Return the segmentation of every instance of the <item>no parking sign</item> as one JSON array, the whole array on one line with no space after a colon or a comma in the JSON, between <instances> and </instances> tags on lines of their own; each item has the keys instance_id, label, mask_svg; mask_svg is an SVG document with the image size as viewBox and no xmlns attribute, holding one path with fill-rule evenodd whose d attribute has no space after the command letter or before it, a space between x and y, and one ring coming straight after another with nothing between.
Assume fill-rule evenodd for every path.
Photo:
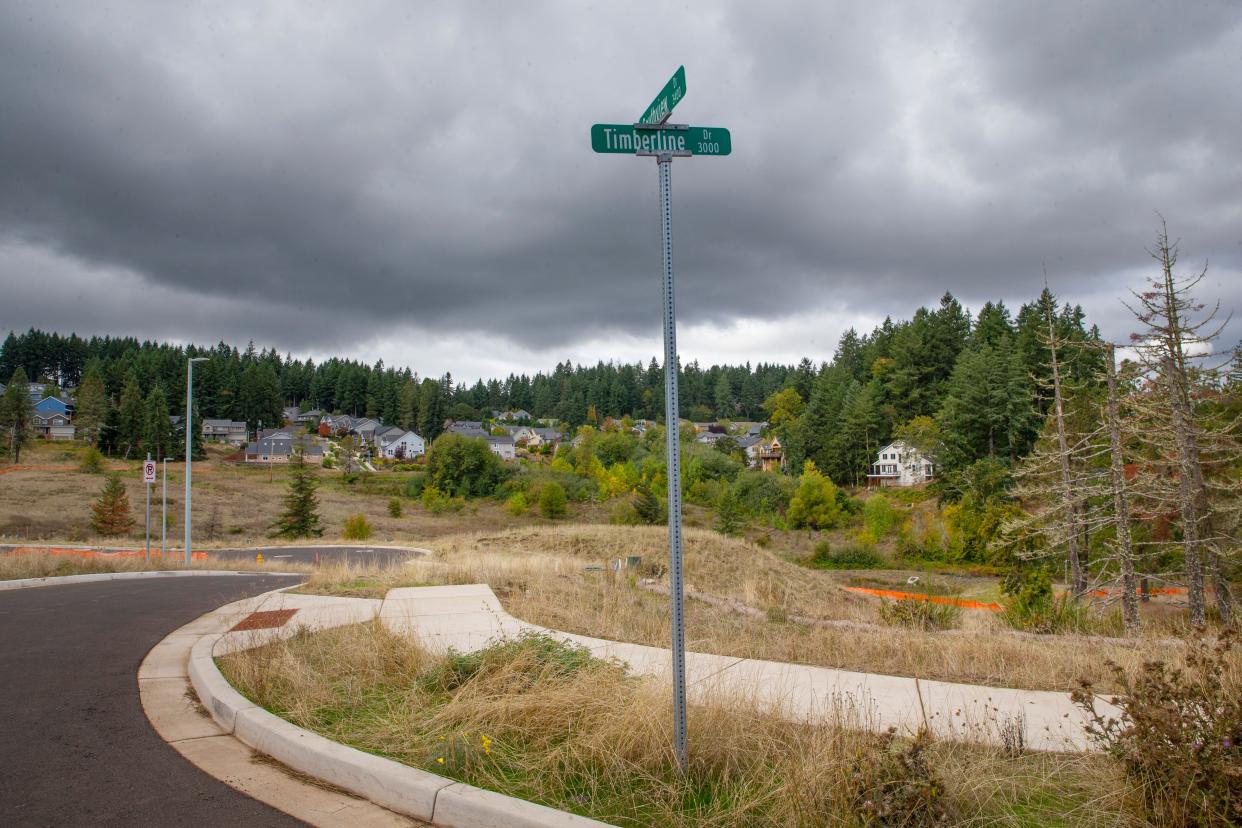
<instances>
[{"instance_id":1,"label":"no parking sign","mask_svg":"<svg viewBox=\"0 0 1242 828\"><path fill-rule=\"evenodd\" d=\"M144 483L153 484L156 480L156 466L155 462L151 460L144 461L143 470L143 477Z\"/></svg>"}]
</instances>

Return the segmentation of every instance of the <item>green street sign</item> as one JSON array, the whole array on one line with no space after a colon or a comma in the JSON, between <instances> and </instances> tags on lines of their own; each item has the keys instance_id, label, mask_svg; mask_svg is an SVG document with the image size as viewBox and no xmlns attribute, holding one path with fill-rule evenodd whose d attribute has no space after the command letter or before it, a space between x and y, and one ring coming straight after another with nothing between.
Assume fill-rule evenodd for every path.
<instances>
[{"instance_id":1,"label":"green street sign","mask_svg":"<svg viewBox=\"0 0 1242 828\"><path fill-rule=\"evenodd\" d=\"M684 96L686 89L685 70L683 65L678 68L671 78L638 120L639 123L650 124L660 124L667 120L673 108Z\"/></svg>"},{"instance_id":2,"label":"green street sign","mask_svg":"<svg viewBox=\"0 0 1242 828\"><path fill-rule=\"evenodd\" d=\"M639 154L657 154L664 153L699 156L723 156L731 154L731 136L726 128L691 126L685 129L645 129L628 124L594 124L591 129L591 147L596 153Z\"/></svg>"}]
</instances>

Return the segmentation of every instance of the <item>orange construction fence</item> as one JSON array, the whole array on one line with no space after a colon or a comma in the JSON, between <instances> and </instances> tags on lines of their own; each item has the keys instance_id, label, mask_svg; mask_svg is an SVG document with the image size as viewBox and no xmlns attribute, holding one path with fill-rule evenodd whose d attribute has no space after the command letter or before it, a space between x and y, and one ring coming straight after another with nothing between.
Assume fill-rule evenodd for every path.
<instances>
[{"instance_id":1,"label":"orange construction fence","mask_svg":"<svg viewBox=\"0 0 1242 828\"><path fill-rule=\"evenodd\" d=\"M146 553L144 549L130 549L106 551L101 550L65 547L43 547L21 546L11 550L6 554L21 555L38 554L60 556L74 556L86 558L144 558ZM191 560L208 560L208 553L204 551L191 551ZM183 560L184 555L179 552L170 552L167 556L171 559ZM158 550L152 550L151 557L156 558L162 557Z\"/></svg>"},{"instance_id":2,"label":"orange construction fence","mask_svg":"<svg viewBox=\"0 0 1242 828\"><path fill-rule=\"evenodd\" d=\"M935 603L974 609L981 609L991 611L1002 611L1002 606L994 602L985 602L941 596L892 590L861 587L843 587L849 591L898 600L905 599L920 600Z\"/></svg>"}]
</instances>

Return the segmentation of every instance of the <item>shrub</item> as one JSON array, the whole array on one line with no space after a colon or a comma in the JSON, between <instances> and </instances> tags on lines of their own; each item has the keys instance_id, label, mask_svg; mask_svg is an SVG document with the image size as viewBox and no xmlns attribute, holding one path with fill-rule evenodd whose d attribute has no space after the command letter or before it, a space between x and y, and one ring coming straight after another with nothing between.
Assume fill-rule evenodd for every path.
<instances>
[{"instance_id":1,"label":"shrub","mask_svg":"<svg viewBox=\"0 0 1242 828\"><path fill-rule=\"evenodd\" d=\"M1044 634L1083 633L1091 632L1094 625L1091 611L1089 607L1076 601L1069 595L1054 596L1050 574L1044 569L1033 569L1020 572L1012 572L1002 581L1002 593L1013 598L1005 607L1002 614L1005 621L1015 629Z\"/></svg>"},{"instance_id":2,"label":"shrub","mask_svg":"<svg viewBox=\"0 0 1242 828\"><path fill-rule=\"evenodd\" d=\"M562 517L566 514L567 499L564 489L558 484L554 482L549 482L542 487L539 498L540 513L546 518L555 519Z\"/></svg>"},{"instance_id":3,"label":"shrub","mask_svg":"<svg viewBox=\"0 0 1242 828\"><path fill-rule=\"evenodd\" d=\"M640 521L644 524L650 525L663 524L667 519L667 507L649 488L645 487L639 489L633 502L633 506Z\"/></svg>"},{"instance_id":4,"label":"shrub","mask_svg":"<svg viewBox=\"0 0 1242 828\"><path fill-rule=\"evenodd\" d=\"M895 729L891 728L879 738L879 745L871 745L858 753L847 781L851 809L863 826L901 826L905 828L916 828L951 824L954 816L942 782L925 755L933 740L925 729L921 729L912 742L903 749L898 746Z\"/></svg>"},{"instance_id":5,"label":"shrub","mask_svg":"<svg viewBox=\"0 0 1242 828\"><path fill-rule=\"evenodd\" d=\"M951 629L957 626L960 620L961 610L958 606L911 598L904 598L894 601L882 601L879 611L880 619L886 624L928 631Z\"/></svg>"},{"instance_id":6,"label":"shrub","mask_svg":"<svg viewBox=\"0 0 1242 828\"><path fill-rule=\"evenodd\" d=\"M631 526L638 525L642 522L633 504L625 500L615 503L610 513L609 520L609 524Z\"/></svg>"},{"instance_id":7,"label":"shrub","mask_svg":"<svg viewBox=\"0 0 1242 828\"><path fill-rule=\"evenodd\" d=\"M762 516L772 512L783 511L788 507L793 491L796 487L795 482L787 476L758 471L751 470L741 472L734 481L733 490L743 508L752 516Z\"/></svg>"},{"instance_id":8,"label":"shrub","mask_svg":"<svg viewBox=\"0 0 1242 828\"><path fill-rule=\"evenodd\" d=\"M364 514L359 513L351 516L346 519L342 533L343 539L360 540L364 540L369 539L372 535L372 528Z\"/></svg>"},{"instance_id":9,"label":"shrub","mask_svg":"<svg viewBox=\"0 0 1242 828\"><path fill-rule=\"evenodd\" d=\"M403 516L403 509L401 500L397 497L394 497L389 500L387 507L387 512L390 517L399 518Z\"/></svg>"},{"instance_id":10,"label":"shrub","mask_svg":"<svg viewBox=\"0 0 1242 828\"><path fill-rule=\"evenodd\" d=\"M810 560L810 566L822 569L867 569L884 567L885 563L883 559L872 550L859 546L851 546L838 550L831 549L829 542L825 540L816 545L815 551Z\"/></svg>"},{"instance_id":11,"label":"shrub","mask_svg":"<svg viewBox=\"0 0 1242 828\"><path fill-rule=\"evenodd\" d=\"M103 469L103 456L99 449L94 446L89 446L83 454L80 461L79 470L84 473L93 474L100 473Z\"/></svg>"},{"instance_id":12,"label":"shrub","mask_svg":"<svg viewBox=\"0 0 1242 828\"><path fill-rule=\"evenodd\" d=\"M508 471L496 454L492 452L485 440L446 433L437 438L433 443L427 457L428 480L443 492L458 496L489 496L508 475Z\"/></svg>"},{"instance_id":13,"label":"shrub","mask_svg":"<svg viewBox=\"0 0 1242 828\"><path fill-rule=\"evenodd\" d=\"M407 481L405 485L404 492L405 496L413 498L417 498L421 497L426 481L426 474L413 474Z\"/></svg>"},{"instance_id":14,"label":"shrub","mask_svg":"<svg viewBox=\"0 0 1242 828\"><path fill-rule=\"evenodd\" d=\"M716 504L718 517L717 530L726 536L735 536L741 533L741 507L731 489L726 487L721 494Z\"/></svg>"},{"instance_id":15,"label":"shrub","mask_svg":"<svg viewBox=\"0 0 1242 828\"><path fill-rule=\"evenodd\" d=\"M826 529L835 526L842 516L842 509L837 497L837 488L829 479L819 472L812 461L806 461L803 473L799 479L798 489L791 499L788 512L789 521L794 528Z\"/></svg>"},{"instance_id":16,"label":"shrub","mask_svg":"<svg viewBox=\"0 0 1242 828\"><path fill-rule=\"evenodd\" d=\"M420 499L423 506L434 515L450 511L460 511L464 506L465 502L463 497L450 497L433 485L427 485L423 487Z\"/></svg>"},{"instance_id":17,"label":"shrub","mask_svg":"<svg viewBox=\"0 0 1242 828\"><path fill-rule=\"evenodd\" d=\"M1221 826L1242 824L1242 682L1238 678L1238 658L1232 652L1236 631L1225 630L1213 643L1203 636L1189 641L1185 669L1171 668L1159 661L1147 662L1131 675L1113 663L1109 664L1123 692L1109 701L1122 709L1118 719L1096 711L1096 697L1087 681L1073 695L1074 702L1088 714L1088 734L1120 764L1142 792L1146 811L1153 824L1176 826Z\"/></svg>"},{"instance_id":18,"label":"shrub","mask_svg":"<svg viewBox=\"0 0 1242 828\"><path fill-rule=\"evenodd\" d=\"M865 501L863 508L863 517L866 527L876 539L882 539L891 531L896 521L896 515L887 496L880 494L875 494Z\"/></svg>"},{"instance_id":19,"label":"shrub","mask_svg":"<svg viewBox=\"0 0 1242 828\"><path fill-rule=\"evenodd\" d=\"M512 494L507 500L505 504L505 508L508 513L513 516L522 516L528 509L528 503L524 493L519 491Z\"/></svg>"}]
</instances>

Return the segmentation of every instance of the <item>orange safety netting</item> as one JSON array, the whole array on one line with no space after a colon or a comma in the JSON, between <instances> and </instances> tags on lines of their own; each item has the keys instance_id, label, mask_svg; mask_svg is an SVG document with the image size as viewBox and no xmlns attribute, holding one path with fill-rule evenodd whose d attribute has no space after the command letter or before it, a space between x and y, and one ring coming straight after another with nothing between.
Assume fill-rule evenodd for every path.
<instances>
[{"instance_id":1,"label":"orange safety netting","mask_svg":"<svg viewBox=\"0 0 1242 828\"><path fill-rule=\"evenodd\" d=\"M6 554L19 555L27 555L34 554L76 556L86 558L134 558L145 557L145 549L128 549L107 551L91 549L59 547L44 547L22 546L11 550ZM204 551L191 552L191 560L208 560L208 553ZM183 553L177 552L168 554L169 558L183 559ZM157 550L152 550L151 558L159 558L161 553Z\"/></svg>"},{"instance_id":2,"label":"orange safety netting","mask_svg":"<svg viewBox=\"0 0 1242 828\"><path fill-rule=\"evenodd\" d=\"M934 603L956 606L965 608L998 611L1003 610L999 604L992 602L982 602L973 600L906 592L902 591L861 587L843 587L847 590L896 600L905 599L928 601Z\"/></svg>"}]
</instances>

